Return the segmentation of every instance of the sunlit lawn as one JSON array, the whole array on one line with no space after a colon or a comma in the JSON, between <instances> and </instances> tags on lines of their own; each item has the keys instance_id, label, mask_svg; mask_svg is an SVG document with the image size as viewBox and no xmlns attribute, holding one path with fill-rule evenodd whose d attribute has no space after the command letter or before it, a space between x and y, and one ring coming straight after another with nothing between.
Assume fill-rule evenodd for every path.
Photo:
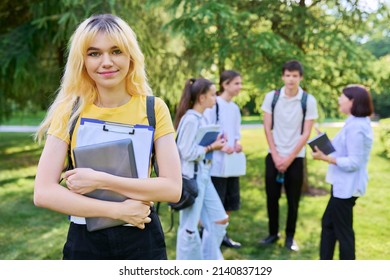
<instances>
[{"instance_id":1,"label":"sunlit lawn","mask_svg":"<svg viewBox=\"0 0 390 280\"><path fill-rule=\"evenodd\" d=\"M0 133L0 259L61 259L63 246L66 236L68 222L67 216L35 207L32 200L34 178L41 148L34 144L30 135L25 133ZM286 259L317 260L320 231L320 220L328 199L329 186L324 182L327 167L325 163L312 161L308 152L309 184L316 190L320 189L327 194L319 196L306 195L302 197L296 235L296 239L301 249L298 253L287 252L283 247L283 237L276 245L264 248L257 245L259 239L267 235L267 223L264 184L264 160L267 150L263 131L259 129L246 129L242 131L242 141L247 157L247 175L241 179L241 188L242 208L232 214L228 230L231 237L243 244L242 249L222 249L226 259L243 259L247 260L258 259ZM354 211L354 226L356 234L357 258L370 260L383 259L390 260L390 239L388 238L390 230L390 194L388 190L390 179L390 161L381 156L381 144L376 138L369 165L370 180L366 196L358 199ZM169 258L174 260L178 213L174 213L174 229L166 234ZM160 205L160 214L164 229L168 231L170 223L170 215L166 202ZM281 210L280 225L282 237L285 223L286 205L284 194L280 200ZM328 135L333 136L339 128L327 128Z\"/></svg>"}]
</instances>

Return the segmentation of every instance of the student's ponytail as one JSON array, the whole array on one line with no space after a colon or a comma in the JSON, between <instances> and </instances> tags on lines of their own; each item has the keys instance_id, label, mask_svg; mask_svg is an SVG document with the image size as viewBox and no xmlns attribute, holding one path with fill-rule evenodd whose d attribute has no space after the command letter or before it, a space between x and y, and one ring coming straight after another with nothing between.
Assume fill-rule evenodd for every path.
<instances>
[{"instance_id":1,"label":"student's ponytail","mask_svg":"<svg viewBox=\"0 0 390 280\"><path fill-rule=\"evenodd\" d=\"M179 103L177 108L175 117L174 121L174 125L175 129L177 129L181 119L186 112L188 110L193 108L195 104L198 100L201 94L206 94L210 88L214 84L210 80L202 78L195 79L191 78L186 81L184 89Z\"/></svg>"},{"instance_id":2,"label":"student's ponytail","mask_svg":"<svg viewBox=\"0 0 390 280\"><path fill-rule=\"evenodd\" d=\"M195 103L195 99L194 98L191 94L191 88L196 79L192 78L186 81L180 101L177 108L174 121L174 126L176 130L182 117L188 109L191 109Z\"/></svg>"}]
</instances>

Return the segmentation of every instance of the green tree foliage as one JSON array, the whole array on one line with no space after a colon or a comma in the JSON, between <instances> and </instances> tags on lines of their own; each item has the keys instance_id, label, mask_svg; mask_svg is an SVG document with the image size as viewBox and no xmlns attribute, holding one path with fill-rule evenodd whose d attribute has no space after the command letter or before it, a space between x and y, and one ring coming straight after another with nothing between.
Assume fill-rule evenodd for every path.
<instances>
[{"instance_id":1,"label":"green tree foliage","mask_svg":"<svg viewBox=\"0 0 390 280\"><path fill-rule=\"evenodd\" d=\"M244 89L236 101L250 112L257 112L266 92L281 85L281 65L288 59L299 59L305 65L305 78L302 86L317 97L323 115L330 116L337 114L337 96L341 88L348 83L362 83L368 85L379 95L387 81L385 77L378 79L378 65L382 65L374 55L378 54L368 47L363 47L362 43L369 32L375 30L376 37L368 36L373 40L382 40L387 26L388 8L380 4L375 14L362 7L363 1L355 0L335 1L282 0L242 1L238 0L224 1L210 0L206 1L192 0L141 1L109 0L98 1L90 0L23 0L19 1L3 0L0 7L0 122L13 111L25 108L32 110L46 109L58 87L63 69L69 37L79 22L94 13L114 13L128 21L137 34L141 47L145 54L148 76L155 94L165 99L173 113L186 78L204 76L218 82L218 75L225 69L232 68L240 71L244 79Z\"/></svg>"},{"instance_id":2,"label":"green tree foliage","mask_svg":"<svg viewBox=\"0 0 390 280\"><path fill-rule=\"evenodd\" d=\"M185 42L183 57L194 75L206 74L217 77L223 69L232 68L239 70L243 75L246 87L238 102L242 106L250 100L252 105L256 103L254 110L258 109L266 92L281 85L281 65L288 59L299 59L305 65L305 79L302 85L317 97L323 115L331 116L337 114L337 96L344 85L351 83L362 83L370 86L375 84L374 72L368 62L376 60L371 54L359 44L360 35L365 33L376 20L365 10L360 1L290 1L286 0L240 1L220 1L172 0L170 6L174 19L167 25L174 31L183 35ZM386 11L385 7L379 6L380 11Z\"/></svg>"},{"instance_id":3,"label":"green tree foliage","mask_svg":"<svg viewBox=\"0 0 390 280\"><path fill-rule=\"evenodd\" d=\"M48 0L22 1L7 1L3 2L3 8L7 9L7 13L1 13L2 31L0 39L0 61L1 65L0 88L0 121L14 110L20 110L25 107L31 110L46 109L52 98L53 94L58 86L63 67L67 42L72 32L79 21L92 13L112 9L110 1L93 1L74 1L70 0L52 1ZM20 12L22 17L17 21L12 19Z\"/></svg>"},{"instance_id":4,"label":"green tree foliage","mask_svg":"<svg viewBox=\"0 0 390 280\"><path fill-rule=\"evenodd\" d=\"M371 90L373 97L375 112L380 118L390 117L390 45L390 33L388 27L388 16L386 17L386 13L378 13L376 17L376 22L368 36L367 41L362 46L372 53L377 59L371 62L370 62L375 72L375 84Z\"/></svg>"},{"instance_id":5,"label":"green tree foliage","mask_svg":"<svg viewBox=\"0 0 390 280\"><path fill-rule=\"evenodd\" d=\"M46 109L51 102L59 85L65 61L68 40L78 24L84 19L94 14L101 13L111 13L116 14L127 20L135 31L146 58L146 62L153 87L157 91L162 93L169 92L169 86L176 74L175 69L180 60L177 56L171 54L168 49L176 49L167 34L160 31L164 19L162 10L157 7L152 9L141 1L109 0L104 1L84 0L64 0L56 1L46 0L24 1L13 1L7 0L0 5L1 10L6 12L0 12L1 27L0 42L0 72L0 122L14 111L23 109L34 110ZM18 20L13 19L17 13L22 13ZM166 100L170 100L169 95Z\"/></svg>"}]
</instances>

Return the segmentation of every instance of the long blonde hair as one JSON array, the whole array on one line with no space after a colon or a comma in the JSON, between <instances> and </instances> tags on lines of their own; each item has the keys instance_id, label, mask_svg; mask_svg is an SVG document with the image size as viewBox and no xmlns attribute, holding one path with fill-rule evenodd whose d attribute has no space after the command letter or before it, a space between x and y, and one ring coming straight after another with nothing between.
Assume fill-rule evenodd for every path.
<instances>
[{"instance_id":1,"label":"long blonde hair","mask_svg":"<svg viewBox=\"0 0 390 280\"><path fill-rule=\"evenodd\" d=\"M98 33L103 33L109 36L120 50L130 57L130 66L129 71L126 77L126 89L129 95L151 95L152 91L148 83L145 68L144 57L138 44L135 33L128 24L119 17L109 14L102 14L93 16L83 21L75 31L70 40L68 47L68 56L64 72L58 92L57 96L50 107L35 136L39 143L44 139L53 119L54 114L60 107L64 114L69 116L69 120L66 128L59 126L59 130L67 129L68 133L72 123L83 110L87 104L93 103L98 97L98 91L95 83L89 76L84 65L85 56L89 47L91 42ZM78 100L78 106L76 110L72 110L77 100Z\"/></svg>"}]
</instances>

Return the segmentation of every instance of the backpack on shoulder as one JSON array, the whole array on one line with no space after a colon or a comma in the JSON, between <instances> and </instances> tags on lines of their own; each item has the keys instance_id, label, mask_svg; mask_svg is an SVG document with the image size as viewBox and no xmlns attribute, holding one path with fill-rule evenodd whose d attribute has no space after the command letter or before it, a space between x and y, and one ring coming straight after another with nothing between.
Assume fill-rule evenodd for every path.
<instances>
[{"instance_id":1,"label":"backpack on shoulder","mask_svg":"<svg viewBox=\"0 0 390 280\"><path fill-rule=\"evenodd\" d=\"M301 127L301 135L303 132L305 119L307 107L307 103L308 93L305 91L303 91L302 99L301 100L301 104L303 115ZM273 98L271 106L272 110L272 119L271 130L273 129L274 123L274 111L275 107L280 95L280 89L276 89L274 92Z\"/></svg>"}]
</instances>

